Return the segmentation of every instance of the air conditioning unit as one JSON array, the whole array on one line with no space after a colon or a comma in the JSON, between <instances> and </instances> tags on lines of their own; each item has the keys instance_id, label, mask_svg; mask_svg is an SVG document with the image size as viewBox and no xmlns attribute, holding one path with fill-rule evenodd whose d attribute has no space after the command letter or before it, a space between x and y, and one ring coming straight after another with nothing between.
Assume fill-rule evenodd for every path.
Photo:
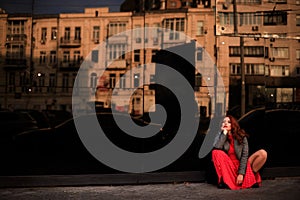
<instances>
[{"instance_id":1,"label":"air conditioning unit","mask_svg":"<svg viewBox=\"0 0 300 200\"><path fill-rule=\"evenodd\" d=\"M223 10L227 10L229 7L229 3L226 2L222 4L222 8Z\"/></svg>"},{"instance_id":2,"label":"air conditioning unit","mask_svg":"<svg viewBox=\"0 0 300 200\"><path fill-rule=\"evenodd\" d=\"M259 30L258 26L252 26L252 31L258 31Z\"/></svg>"},{"instance_id":3,"label":"air conditioning unit","mask_svg":"<svg viewBox=\"0 0 300 200\"><path fill-rule=\"evenodd\" d=\"M270 42L275 42L275 38L270 38Z\"/></svg>"},{"instance_id":4,"label":"air conditioning unit","mask_svg":"<svg viewBox=\"0 0 300 200\"><path fill-rule=\"evenodd\" d=\"M275 58L274 57L270 57L269 60L270 62L274 62L275 60Z\"/></svg>"},{"instance_id":5,"label":"air conditioning unit","mask_svg":"<svg viewBox=\"0 0 300 200\"><path fill-rule=\"evenodd\" d=\"M259 41L259 38L258 37L254 37L254 41Z\"/></svg>"}]
</instances>

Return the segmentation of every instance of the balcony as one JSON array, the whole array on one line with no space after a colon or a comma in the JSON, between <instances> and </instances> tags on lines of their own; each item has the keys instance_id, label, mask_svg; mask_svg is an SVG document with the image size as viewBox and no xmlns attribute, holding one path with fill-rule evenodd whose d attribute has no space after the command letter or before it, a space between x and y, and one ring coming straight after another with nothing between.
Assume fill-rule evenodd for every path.
<instances>
[{"instance_id":1,"label":"balcony","mask_svg":"<svg viewBox=\"0 0 300 200\"><path fill-rule=\"evenodd\" d=\"M109 37L107 43L110 44L127 44L128 42L128 36L126 35L116 35L112 37Z\"/></svg>"},{"instance_id":2,"label":"balcony","mask_svg":"<svg viewBox=\"0 0 300 200\"><path fill-rule=\"evenodd\" d=\"M78 71L79 67L80 69L81 62L61 62L60 65L59 70L62 71L70 71L68 72L74 71Z\"/></svg>"},{"instance_id":3,"label":"balcony","mask_svg":"<svg viewBox=\"0 0 300 200\"><path fill-rule=\"evenodd\" d=\"M25 43L27 39L27 35L23 34L7 34L6 38L6 42L7 44L12 43Z\"/></svg>"},{"instance_id":4,"label":"balcony","mask_svg":"<svg viewBox=\"0 0 300 200\"><path fill-rule=\"evenodd\" d=\"M240 5L246 5L261 4L262 2L262 0L245 0L247 1L243 0L236 0L236 3ZM272 1L272 2L276 2L273 0ZM270 1L272 0L270 0L268 0Z\"/></svg>"},{"instance_id":5,"label":"balcony","mask_svg":"<svg viewBox=\"0 0 300 200\"><path fill-rule=\"evenodd\" d=\"M18 58L20 59L10 58L6 58L5 61L4 69L7 70L24 70L26 67L26 59Z\"/></svg>"},{"instance_id":6,"label":"balcony","mask_svg":"<svg viewBox=\"0 0 300 200\"><path fill-rule=\"evenodd\" d=\"M125 59L119 60L115 59L117 60L108 61L107 64L107 70L125 70L127 66L126 64L126 60Z\"/></svg>"},{"instance_id":7,"label":"balcony","mask_svg":"<svg viewBox=\"0 0 300 200\"><path fill-rule=\"evenodd\" d=\"M82 46L81 45L81 38L71 38L61 37L60 42L60 47L74 47L74 48Z\"/></svg>"}]
</instances>

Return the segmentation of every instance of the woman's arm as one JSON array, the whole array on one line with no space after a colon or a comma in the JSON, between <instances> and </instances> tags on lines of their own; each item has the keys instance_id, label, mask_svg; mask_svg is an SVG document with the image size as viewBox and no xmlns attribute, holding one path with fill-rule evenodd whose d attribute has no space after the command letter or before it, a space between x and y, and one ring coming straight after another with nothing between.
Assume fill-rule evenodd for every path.
<instances>
[{"instance_id":1,"label":"woman's arm","mask_svg":"<svg viewBox=\"0 0 300 200\"><path fill-rule=\"evenodd\" d=\"M243 146L241 154L240 163L239 167L238 174L240 174L244 175L246 171L246 168L248 159L249 149L248 145L248 141L246 137L243 138L243 142L242 144Z\"/></svg>"},{"instance_id":2,"label":"woman's arm","mask_svg":"<svg viewBox=\"0 0 300 200\"><path fill-rule=\"evenodd\" d=\"M227 133L225 133L222 131L223 132L219 132L216 137L214 141L214 148L219 149L223 149L223 147L227 137Z\"/></svg>"}]
</instances>

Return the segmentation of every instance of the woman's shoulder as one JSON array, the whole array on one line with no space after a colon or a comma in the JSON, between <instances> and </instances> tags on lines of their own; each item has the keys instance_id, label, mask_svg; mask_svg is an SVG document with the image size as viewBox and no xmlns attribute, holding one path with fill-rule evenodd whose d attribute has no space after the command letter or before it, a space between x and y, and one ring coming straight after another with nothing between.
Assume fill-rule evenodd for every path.
<instances>
[{"instance_id":1,"label":"woman's shoulder","mask_svg":"<svg viewBox=\"0 0 300 200\"><path fill-rule=\"evenodd\" d=\"M243 144L244 143L248 143L248 137L246 135L242 137Z\"/></svg>"}]
</instances>

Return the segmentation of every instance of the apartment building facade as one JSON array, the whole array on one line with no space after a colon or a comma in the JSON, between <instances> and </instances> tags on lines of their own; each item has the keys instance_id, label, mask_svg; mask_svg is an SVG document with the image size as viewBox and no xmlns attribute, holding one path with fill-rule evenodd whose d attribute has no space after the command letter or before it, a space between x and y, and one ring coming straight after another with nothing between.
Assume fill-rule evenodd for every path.
<instances>
[{"instance_id":1,"label":"apartment building facade","mask_svg":"<svg viewBox=\"0 0 300 200\"><path fill-rule=\"evenodd\" d=\"M296 0L275 0L271 1L259 0L254 1L240 0L236 0L236 9L232 4L228 4L227 1L218 0L216 4L216 9L218 13L217 20L218 56L218 66L221 68L228 68L230 76L229 87L229 107L233 107L240 104L241 100L242 71L241 68L241 62L245 70L245 81L246 104L249 108L267 104L272 107L291 107L296 104L299 104L300 79L299 68L300 29L299 18L300 14L299 10L300 6L300 2ZM234 9L236 14L236 22L234 22ZM235 23L237 36L234 36ZM241 51L241 45L243 45L243 54ZM243 43L241 44L241 36Z\"/></svg>"},{"instance_id":2,"label":"apartment building facade","mask_svg":"<svg viewBox=\"0 0 300 200\"><path fill-rule=\"evenodd\" d=\"M162 10L142 13L124 12L111 13L107 8L87 8L84 13L70 13L55 15L42 15L38 16L1 14L2 43L1 48L2 61L1 66L1 108L9 107L27 109L60 109L71 110L72 104L72 95L77 95L73 87L81 65L88 62L98 66L107 67L104 74L100 77L93 67L87 71L87 85L90 96L82 100L88 108L91 103L96 101L106 107L114 107L120 110L126 110L138 114L149 111L150 106L155 102L153 90L149 89L149 84L153 82L155 71L153 67L156 63L151 63L152 57L159 49L187 43L192 40L196 40L201 51L201 56L204 48L208 55L213 55L214 32L213 30L214 14L213 10L199 6L199 8ZM196 89L199 106L204 106L208 108L211 98L208 94L208 90L202 90ZM136 90L129 104L120 103L123 92L125 96L134 88L141 85L145 86ZM148 32L152 27L170 29L175 32L162 34L158 30L155 34ZM117 102L111 102L106 98L113 94L113 88L119 88ZM135 73L125 77L123 76L129 69L135 69ZM117 35L123 32L130 32L132 39L128 38L128 35ZM103 43L106 45L105 52L100 48ZM215 59L208 56L204 59ZM78 95L82 95L82 91L78 91Z\"/></svg>"},{"instance_id":3,"label":"apartment building facade","mask_svg":"<svg viewBox=\"0 0 300 200\"><path fill-rule=\"evenodd\" d=\"M195 98L201 115L208 116L214 113L216 109L223 113L230 108L240 104L241 66L240 36L244 36L244 65L246 69L246 104L255 106L271 102L299 102L300 48L299 38L300 33L299 12L294 9L300 5L297 0L288 0L275 3L267 1L237 1L237 8L235 13L232 5L222 1L213 2L207 1L178 1L162 3L160 9L141 12L109 12L109 8L86 8L84 13L67 13L55 15L41 15L37 16L9 14L4 13L0 14L0 77L1 108L44 109L56 109L71 110L72 106L76 106L76 102L72 104L72 96L85 94L83 98L79 98L78 106L86 105L81 109L86 110L97 101L101 107L112 107L117 110L130 112L138 115L148 111L155 101L155 92L148 85L155 82L155 63L152 63L152 57L160 49L188 43L196 40L195 59L196 66L195 75ZM83 64L89 64L91 68L86 68L85 90L81 91L74 83L81 83L75 80ZM236 12L239 37L233 37L234 22L233 17ZM158 31L154 33L154 27L173 30L163 35ZM138 86L143 86L135 90L133 94L128 101L128 93ZM116 92L118 97L114 102L109 99ZM105 73L100 76L98 71L105 68ZM277 10L273 13L274 4ZM128 70L135 73L127 74ZM118 34L123 32L131 34ZM118 88L117 93L113 88Z\"/></svg>"}]
</instances>

